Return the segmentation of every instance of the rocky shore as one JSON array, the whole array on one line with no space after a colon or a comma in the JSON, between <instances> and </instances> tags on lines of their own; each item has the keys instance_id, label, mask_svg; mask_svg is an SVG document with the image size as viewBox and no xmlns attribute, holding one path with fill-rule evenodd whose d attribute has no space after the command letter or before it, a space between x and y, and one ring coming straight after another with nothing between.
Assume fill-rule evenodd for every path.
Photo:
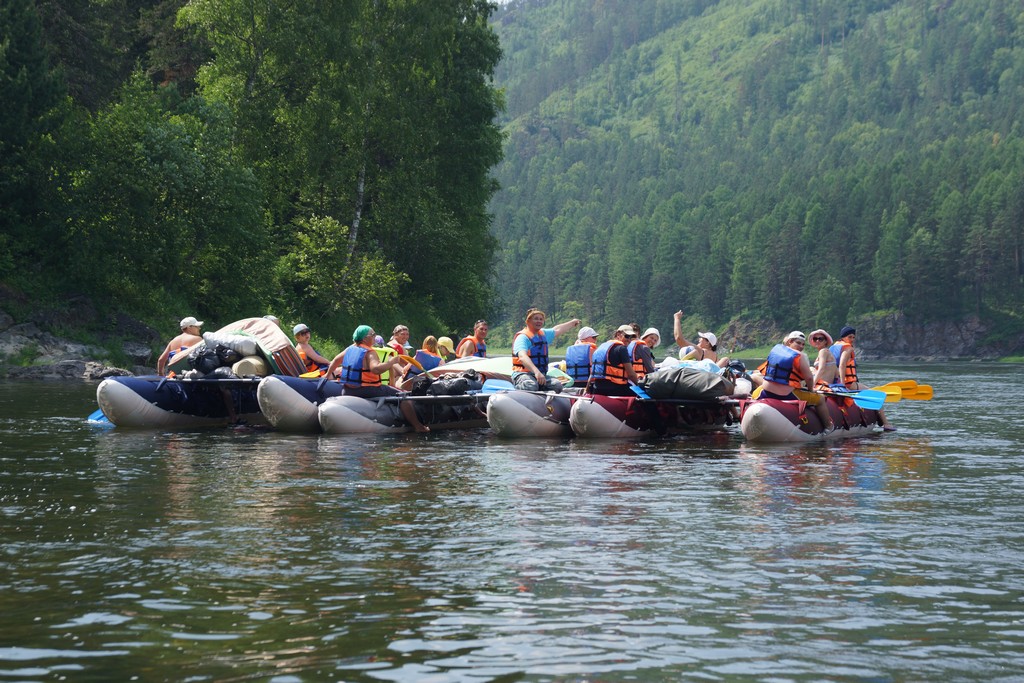
<instances>
[{"instance_id":1,"label":"rocky shore","mask_svg":"<svg viewBox=\"0 0 1024 683\"><path fill-rule=\"evenodd\" d=\"M7 379L26 380L100 380L106 377L115 376L152 374L156 373L153 346L133 339L122 341L120 347L129 367L117 367L107 360L110 354L105 348L64 339L42 329L39 322L33 321L17 323L7 312L0 310L0 375ZM135 321L122 320L112 322L116 330L121 324L139 331L152 342L158 338L155 331Z\"/></svg>"}]
</instances>

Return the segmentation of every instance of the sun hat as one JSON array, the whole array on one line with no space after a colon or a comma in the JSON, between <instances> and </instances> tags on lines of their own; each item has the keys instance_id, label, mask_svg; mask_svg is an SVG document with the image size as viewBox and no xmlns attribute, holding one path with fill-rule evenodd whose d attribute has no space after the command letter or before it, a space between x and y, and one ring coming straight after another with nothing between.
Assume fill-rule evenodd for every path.
<instances>
[{"instance_id":1,"label":"sun hat","mask_svg":"<svg viewBox=\"0 0 1024 683\"><path fill-rule=\"evenodd\" d=\"M816 329L810 333L809 337L812 339L816 336L820 335L824 337L826 341L828 346L830 346L833 344L833 340L831 336L828 332L823 329Z\"/></svg>"},{"instance_id":2,"label":"sun hat","mask_svg":"<svg viewBox=\"0 0 1024 683\"><path fill-rule=\"evenodd\" d=\"M718 340L717 336L711 332L698 332L698 337L707 339L712 346L717 346Z\"/></svg>"},{"instance_id":3,"label":"sun hat","mask_svg":"<svg viewBox=\"0 0 1024 683\"><path fill-rule=\"evenodd\" d=\"M437 347L439 352L444 352L445 354L449 354L454 353L453 342L451 338L446 336L442 336L437 339Z\"/></svg>"},{"instance_id":4,"label":"sun hat","mask_svg":"<svg viewBox=\"0 0 1024 683\"><path fill-rule=\"evenodd\" d=\"M840 331L838 338L842 339L852 334L856 334L855 328L848 326L844 326Z\"/></svg>"},{"instance_id":5,"label":"sun hat","mask_svg":"<svg viewBox=\"0 0 1024 683\"><path fill-rule=\"evenodd\" d=\"M359 325L355 330L352 338L354 343L359 343L367 336L372 332L372 328L367 325Z\"/></svg>"},{"instance_id":6,"label":"sun hat","mask_svg":"<svg viewBox=\"0 0 1024 683\"><path fill-rule=\"evenodd\" d=\"M195 317L189 316L181 320L179 326L182 329L192 326L196 326L201 327L204 323L196 319Z\"/></svg>"},{"instance_id":7,"label":"sun hat","mask_svg":"<svg viewBox=\"0 0 1024 683\"><path fill-rule=\"evenodd\" d=\"M623 324L617 328L616 332L623 332L627 336L636 336L636 332L631 325L627 324Z\"/></svg>"},{"instance_id":8,"label":"sun hat","mask_svg":"<svg viewBox=\"0 0 1024 683\"><path fill-rule=\"evenodd\" d=\"M794 330L787 335L784 339L784 342L787 342L791 340L796 339L802 342L806 342L806 337L802 331Z\"/></svg>"},{"instance_id":9,"label":"sun hat","mask_svg":"<svg viewBox=\"0 0 1024 683\"><path fill-rule=\"evenodd\" d=\"M293 336L303 332L309 331L311 329L307 325L303 323L298 323L300 324L295 325L293 329Z\"/></svg>"},{"instance_id":10,"label":"sun hat","mask_svg":"<svg viewBox=\"0 0 1024 683\"><path fill-rule=\"evenodd\" d=\"M595 329L588 326L583 326L579 331L577 335L577 340L580 341L594 337L597 337L597 333Z\"/></svg>"},{"instance_id":11,"label":"sun hat","mask_svg":"<svg viewBox=\"0 0 1024 683\"><path fill-rule=\"evenodd\" d=\"M653 334L657 337L657 341L655 344L657 347L660 343L661 335L657 328L649 327L640 337L641 339L648 336Z\"/></svg>"}]
</instances>

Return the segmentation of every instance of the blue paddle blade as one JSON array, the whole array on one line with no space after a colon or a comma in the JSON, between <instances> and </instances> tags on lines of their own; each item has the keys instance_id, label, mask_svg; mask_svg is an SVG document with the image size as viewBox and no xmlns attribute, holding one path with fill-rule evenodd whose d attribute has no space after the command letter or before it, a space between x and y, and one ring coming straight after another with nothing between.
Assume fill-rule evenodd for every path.
<instances>
[{"instance_id":1,"label":"blue paddle blade","mask_svg":"<svg viewBox=\"0 0 1024 683\"><path fill-rule=\"evenodd\" d=\"M514 386L510 381L497 379L487 379L483 384L481 392L486 394L509 390L513 390Z\"/></svg>"},{"instance_id":2,"label":"blue paddle blade","mask_svg":"<svg viewBox=\"0 0 1024 683\"><path fill-rule=\"evenodd\" d=\"M98 409L88 416L87 421L93 423L100 423L111 424L109 419L105 415L102 410Z\"/></svg>"},{"instance_id":3,"label":"blue paddle blade","mask_svg":"<svg viewBox=\"0 0 1024 683\"><path fill-rule=\"evenodd\" d=\"M853 399L855 404L862 408L874 410L878 410L882 408L886 400L886 396L885 392L874 390L860 390L849 394Z\"/></svg>"},{"instance_id":4,"label":"blue paddle blade","mask_svg":"<svg viewBox=\"0 0 1024 683\"><path fill-rule=\"evenodd\" d=\"M642 399L649 399L651 398L645 390L639 386L635 384L629 384L630 388L635 395Z\"/></svg>"}]
</instances>

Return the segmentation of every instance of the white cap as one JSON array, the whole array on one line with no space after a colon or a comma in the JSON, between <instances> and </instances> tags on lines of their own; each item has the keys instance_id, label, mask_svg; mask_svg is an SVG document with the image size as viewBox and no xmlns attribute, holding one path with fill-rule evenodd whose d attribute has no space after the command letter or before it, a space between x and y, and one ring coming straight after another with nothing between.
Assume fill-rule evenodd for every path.
<instances>
[{"instance_id":1,"label":"white cap","mask_svg":"<svg viewBox=\"0 0 1024 683\"><path fill-rule=\"evenodd\" d=\"M628 324L623 324L617 328L616 332L622 332L628 336L635 336L636 333L632 326Z\"/></svg>"},{"instance_id":2,"label":"white cap","mask_svg":"<svg viewBox=\"0 0 1024 683\"><path fill-rule=\"evenodd\" d=\"M197 326L201 327L204 323L196 319L195 317L190 316L181 320L179 325L181 329L184 329L191 326Z\"/></svg>"},{"instance_id":3,"label":"white cap","mask_svg":"<svg viewBox=\"0 0 1024 683\"><path fill-rule=\"evenodd\" d=\"M300 324L295 325L293 329L293 335L296 335L302 332L310 331L307 325L303 323L298 323Z\"/></svg>"},{"instance_id":4,"label":"white cap","mask_svg":"<svg viewBox=\"0 0 1024 683\"><path fill-rule=\"evenodd\" d=\"M279 323L280 322L278 318L276 316L267 314L269 315L267 315L263 316L263 318L275 323Z\"/></svg>"},{"instance_id":5,"label":"white cap","mask_svg":"<svg viewBox=\"0 0 1024 683\"><path fill-rule=\"evenodd\" d=\"M714 333L710 332L699 332L697 337L707 339L712 346L716 346L718 341L717 337Z\"/></svg>"},{"instance_id":6,"label":"white cap","mask_svg":"<svg viewBox=\"0 0 1024 683\"><path fill-rule=\"evenodd\" d=\"M661 335L657 328L650 327L641 335L641 339L653 334L657 337L657 341L655 342L654 346L658 346L660 343Z\"/></svg>"},{"instance_id":7,"label":"white cap","mask_svg":"<svg viewBox=\"0 0 1024 683\"><path fill-rule=\"evenodd\" d=\"M585 326L578 331L577 340L580 341L594 337L598 336L596 331L593 327Z\"/></svg>"},{"instance_id":8,"label":"white cap","mask_svg":"<svg viewBox=\"0 0 1024 683\"><path fill-rule=\"evenodd\" d=\"M799 340L806 343L806 338L803 332L799 331L792 331L784 338L784 342L787 342L793 339Z\"/></svg>"}]
</instances>

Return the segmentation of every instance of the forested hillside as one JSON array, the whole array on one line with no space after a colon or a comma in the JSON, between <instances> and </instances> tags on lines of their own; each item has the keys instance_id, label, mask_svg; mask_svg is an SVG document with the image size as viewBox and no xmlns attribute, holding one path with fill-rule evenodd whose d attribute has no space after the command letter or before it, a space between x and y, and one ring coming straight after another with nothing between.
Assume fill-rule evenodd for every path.
<instances>
[{"instance_id":1,"label":"forested hillside","mask_svg":"<svg viewBox=\"0 0 1024 683\"><path fill-rule=\"evenodd\" d=\"M502 188L491 203L501 253L497 269L506 317L515 324L529 305L539 305L558 318L578 316L593 324L616 325L625 320L665 326L679 307L711 326L738 317L776 321L782 328L821 326L833 329L861 314L895 310L921 322L981 316L1008 334L1020 329L1024 286L1024 142L1019 118L1024 98L1024 10L1017 0L974 2L887 0L516 0L499 8L492 20L505 52L496 80L507 89L506 154L496 173Z\"/></svg>"},{"instance_id":2,"label":"forested hillside","mask_svg":"<svg viewBox=\"0 0 1024 683\"><path fill-rule=\"evenodd\" d=\"M103 325L118 310L171 331L179 318L192 313L218 326L242 317L273 312L287 321L301 320L345 340L357 322L369 321L383 330L400 321L456 329L485 314L493 298L488 276L494 248L487 206L496 186L489 172L500 157L501 135L495 120L503 103L491 77L502 52L488 20L495 6L483 0L342 0L325 3L267 3L242 0L126 0L115 2L4 0L0 10L0 300L18 316L42 306L60 308L70 296L100 312L92 322Z\"/></svg>"}]
</instances>

